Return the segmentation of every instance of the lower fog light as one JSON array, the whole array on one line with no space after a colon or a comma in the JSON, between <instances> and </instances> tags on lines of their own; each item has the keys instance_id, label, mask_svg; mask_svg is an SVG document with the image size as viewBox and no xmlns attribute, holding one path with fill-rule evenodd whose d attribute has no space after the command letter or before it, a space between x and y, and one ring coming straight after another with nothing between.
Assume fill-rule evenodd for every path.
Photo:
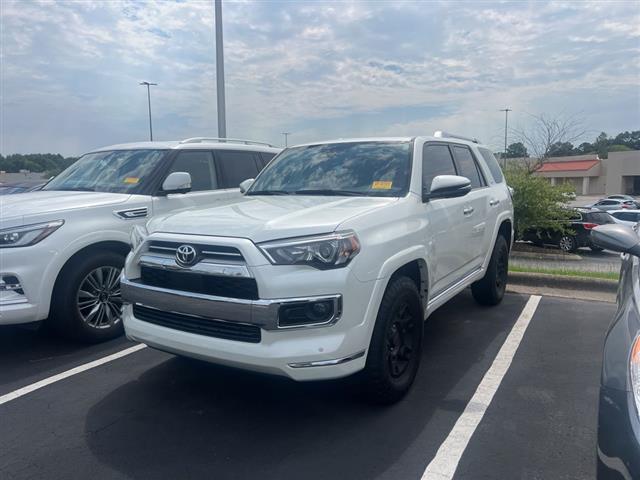
<instances>
[{"instance_id":1,"label":"lower fog light","mask_svg":"<svg viewBox=\"0 0 640 480\"><path fill-rule=\"evenodd\" d=\"M331 299L328 300L322 300L300 303L285 304L280 306L279 311L279 327L289 327L328 323L335 317L335 301Z\"/></svg>"}]
</instances>

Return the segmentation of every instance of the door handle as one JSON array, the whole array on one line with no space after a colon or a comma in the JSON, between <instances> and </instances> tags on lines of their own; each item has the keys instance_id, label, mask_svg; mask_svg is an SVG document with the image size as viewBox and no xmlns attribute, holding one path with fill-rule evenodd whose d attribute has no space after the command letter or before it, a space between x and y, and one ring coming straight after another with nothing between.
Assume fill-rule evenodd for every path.
<instances>
[{"instance_id":1,"label":"door handle","mask_svg":"<svg viewBox=\"0 0 640 480\"><path fill-rule=\"evenodd\" d=\"M499 204L500 202L500 200L496 199L492 199L491 201L490 199L489 205L491 206L495 206Z\"/></svg>"},{"instance_id":2,"label":"door handle","mask_svg":"<svg viewBox=\"0 0 640 480\"><path fill-rule=\"evenodd\" d=\"M466 215L470 215L474 212L474 208L472 207L467 207L463 209L463 214Z\"/></svg>"}]
</instances>

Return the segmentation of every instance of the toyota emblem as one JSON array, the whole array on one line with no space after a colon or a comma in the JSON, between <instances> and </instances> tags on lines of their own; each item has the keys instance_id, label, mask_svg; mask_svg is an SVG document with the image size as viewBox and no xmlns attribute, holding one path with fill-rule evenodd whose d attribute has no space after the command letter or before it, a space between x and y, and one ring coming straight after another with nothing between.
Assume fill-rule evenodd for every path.
<instances>
[{"instance_id":1,"label":"toyota emblem","mask_svg":"<svg viewBox=\"0 0 640 480\"><path fill-rule=\"evenodd\" d=\"M193 246L189 245L182 245L177 248L176 254L176 262L181 266L187 267L192 265L196 262L197 256L196 250Z\"/></svg>"}]
</instances>

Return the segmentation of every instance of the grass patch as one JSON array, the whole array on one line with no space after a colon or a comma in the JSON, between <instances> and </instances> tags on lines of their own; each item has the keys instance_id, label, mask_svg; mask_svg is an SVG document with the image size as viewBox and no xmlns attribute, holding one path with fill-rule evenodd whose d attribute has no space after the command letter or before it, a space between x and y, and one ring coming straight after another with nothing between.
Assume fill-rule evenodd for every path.
<instances>
[{"instance_id":1,"label":"grass patch","mask_svg":"<svg viewBox=\"0 0 640 480\"><path fill-rule=\"evenodd\" d=\"M602 272L586 271L557 268L540 268L524 266L519 266L509 265L509 272L536 273L555 275L569 276L573 277L594 278L612 280L619 280L619 272Z\"/></svg>"}]
</instances>

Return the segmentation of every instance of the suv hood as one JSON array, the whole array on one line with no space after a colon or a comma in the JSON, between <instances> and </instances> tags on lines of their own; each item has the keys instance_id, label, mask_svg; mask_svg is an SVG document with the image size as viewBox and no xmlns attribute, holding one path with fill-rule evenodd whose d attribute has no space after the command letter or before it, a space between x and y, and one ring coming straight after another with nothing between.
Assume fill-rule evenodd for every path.
<instances>
[{"instance_id":1,"label":"suv hood","mask_svg":"<svg viewBox=\"0 0 640 480\"><path fill-rule=\"evenodd\" d=\"M66 210L88 208L123 203L129 198L130 194L112 193L86 192L52 191L47 190L1 196L0 203L0 217L3 223L11 220L10 223L18 225L23 222L27 222L30 216L42 217L51 214L51 220L58 219L53 217Z\"/></svg>"},{"instance_id":2,"label":"suv hood","mask_svg":"<svg viewBox=\"0 0 640 480\"><path fill-rule=\"evenodd\" d=\"M349 219L398 201L398 198L374 197L279 196L245 196L238 202L217 207L182 212L151 220L148 225L149 233L158 232L247 238L256 243L278 239L333 232L340 224Z\"/></svg>"}]
</instances>

